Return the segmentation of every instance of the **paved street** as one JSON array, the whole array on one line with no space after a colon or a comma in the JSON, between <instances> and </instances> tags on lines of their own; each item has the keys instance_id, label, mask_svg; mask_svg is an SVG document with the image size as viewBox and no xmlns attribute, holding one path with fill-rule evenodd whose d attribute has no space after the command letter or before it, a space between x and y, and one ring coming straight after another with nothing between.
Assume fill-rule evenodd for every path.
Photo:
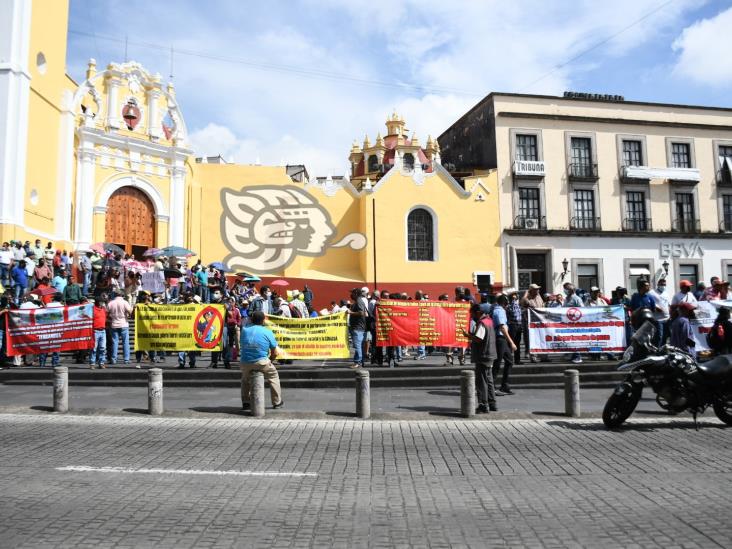
<instances>
[{"instance_id":1,"label":"paved street","mask_svg":"<svg viewBox=\"0 0 732 549\"><path fill-rule=\"evenodd\" d=\"M629 429L608 433L597 420L428 421L288 420L256 420L237 417L173 418L0 414L0 512L4 518L0 530L0 545L4 547L432 547L729 547L732 541L729 513L732 496L732 430L707 417L697 432L689 419L636 419Z\"/></svg>"},{"instance_id":2,"label":"paved street","mask_svg":"<svg viewBox=\"0 0 732 549\"><path fill-rule=\"evenodd\" d=\"M411 419L424 419L455 418L460 407L460 394L457 388L433 389L371 388L371 413L378 418ZM272 410L267 389L265 401L268 415L274 417L308 418L349 416L355 413L355 389L288 389L283 390L285 406L278 410ZM72 385L69 389L70 410L82 413L138 413L147 410L147 387L126 387L78 386ZM178 416L183 415L240 414L240 390L236 388L166 388L164 392L165 412ZM499 412L486 416L480 415L481 419L509 419L559 415L564 413L564 393L562 389L528 389L517 387L513 396L498 396ZM52 404L53 386L29 385L0 385L0 411L10 411L47 410ZM582 413L590 417L598 417L612 389L581 389ZM655 402L652 392L647 390L635 413L640 417L665 415ZM711 409L706 415L713 416Z\"/></svg>"}]
</instances>

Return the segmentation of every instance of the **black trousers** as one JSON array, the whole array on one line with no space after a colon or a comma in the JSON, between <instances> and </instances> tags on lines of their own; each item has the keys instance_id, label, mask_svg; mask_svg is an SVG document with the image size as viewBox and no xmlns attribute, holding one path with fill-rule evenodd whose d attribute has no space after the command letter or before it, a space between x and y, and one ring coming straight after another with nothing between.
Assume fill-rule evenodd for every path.
<instances>
[{"instance_id":1,"label":"black trousers","mask_svg":"<svg viewBox=\"0 0 732 549\"><path fill-rule=\"evenodd\" d=\"M497 357L493 364L493 373L495 377L497 377L502 361L503 365L502 379L500 387L501 389L510 387L509 383L510 373L513 366L513 354L507 341L504 337L496 337L496 345Z\"/></svg>"},{"instance_id":2,"label":"black trousers","mask_svg":"<svg viewBox=\"0 0 732 549\"><path fill-rule=\"evenodd\" d=\"M495 408L496 404L495 387L492 372L492 364L488 363L475 363L475 376L476 388L478 399L478 404L481 406L490 406Z\"/></svg>"},{"instance_id":3,"label":"black trousers","mask_svg":"<svg viewBox=\"0 0 732 549\"><path fill-rule=\"evenodd\" d=\"M523 330L523 326L519 323L515 323L513 324L509 324L509 333L517 348L514 354L514 363L518 363L521 362L521 356L520 345L522 337ZM528 337L527 339L527 345L528 343Z\"/></svg>"}]
</instances>

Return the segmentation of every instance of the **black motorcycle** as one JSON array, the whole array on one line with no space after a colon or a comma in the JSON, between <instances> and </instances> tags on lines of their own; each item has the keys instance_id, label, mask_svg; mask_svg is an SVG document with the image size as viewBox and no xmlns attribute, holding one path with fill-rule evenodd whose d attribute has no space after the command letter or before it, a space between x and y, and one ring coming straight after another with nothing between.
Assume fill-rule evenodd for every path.
<instances>
[{"instance_id":1,"label":"black motorcycle","mask_svg":"<svg viewBox=\"0 0 732 549\"><path fill-rule=\"evenodd\" d=\"M667 345L658 348L654 345L656 329L652 321L646 320L632 337L631 344L626 350L618 370L628 372L627 377L617 386L604 407L602 418L606 427L615 428L621 425L634 411L641 397L644 385L649 385L656 395L656 401L661 408L675 414L688 410L693 414L695 423L697 414L701 414L711 405L717 417L728 425L732 425L732 355L723 355L704 363L698 363L693 356L677 348Z\"/></svg>"}]
</instances>

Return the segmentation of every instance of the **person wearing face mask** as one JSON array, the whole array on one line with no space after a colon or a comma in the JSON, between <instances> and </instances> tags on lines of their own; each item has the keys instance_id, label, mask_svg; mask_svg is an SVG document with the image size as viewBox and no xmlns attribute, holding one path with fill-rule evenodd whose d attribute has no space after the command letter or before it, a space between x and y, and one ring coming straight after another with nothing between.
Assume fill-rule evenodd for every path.
<instances>
[{"instance_id":1,"label":"person wearing face mask","mask_svg":"<svg viewBox=\"0 0 732 549\"><path fill-rule=\"evenodd\" d=\"M655 302L655 308L653 314L657 324L657 340L656 345L661 346L669 336L667 328L670 315L670 304L668 296L666 292L667 282L665 278L661 278L657 283L655 288L648 293Z\"/></svg>"},{"instance_id":2,"label":"person wearing face mask","mask_svg":"<svg viewBox=\"0 0 732 549\"><path fill-rule=\"evenodd\" d=\"M272 299L272 293L270 287L265 285L261 287L259 295L250 300L249 310L250 314L256 311L261 311L266 314L273 314L274 310Z\"/></svg>"}]
</instances>

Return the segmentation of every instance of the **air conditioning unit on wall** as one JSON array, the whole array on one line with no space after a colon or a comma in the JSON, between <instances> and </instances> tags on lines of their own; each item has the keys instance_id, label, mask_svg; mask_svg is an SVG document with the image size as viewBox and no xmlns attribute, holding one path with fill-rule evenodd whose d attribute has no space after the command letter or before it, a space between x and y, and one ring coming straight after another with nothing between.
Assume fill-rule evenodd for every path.
<instances>
[{"instance_id":1,"label":"air conditioning unit on wall","mask_svg":"<svg viewBox=\"0 0 732 549\"><path fill-rule=\"evenodd\" d=\"M526 218L524 221L524 228L529 229L536 229L539 227L539 223L538 219L534 218Z\"/></svg>"}]
</instances>

